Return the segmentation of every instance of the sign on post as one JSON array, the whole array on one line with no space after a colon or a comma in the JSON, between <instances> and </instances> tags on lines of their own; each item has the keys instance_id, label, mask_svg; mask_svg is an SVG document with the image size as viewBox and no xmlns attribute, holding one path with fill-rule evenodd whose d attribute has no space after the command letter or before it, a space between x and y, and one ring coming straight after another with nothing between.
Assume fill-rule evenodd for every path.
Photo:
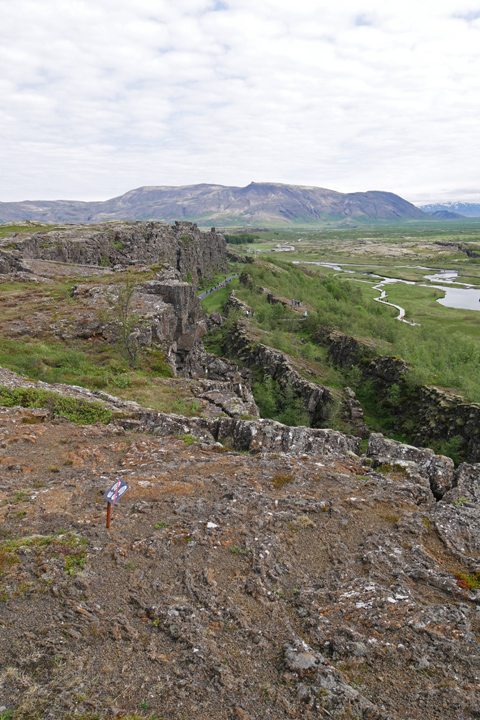
<instances>
[{"instance_id":1,"label":"sign on post","mask_svg":"<svg viewBox=\"0 0 480 720\"><path fill-rule=\"evenodd\" d=\"M107 501L107 513L106 528L108 529L110 526L111 506L115 504L124 494L129 488L129 485L120 478L118 478L112 486L104 495Z\"/></svg>"}]
</instances>

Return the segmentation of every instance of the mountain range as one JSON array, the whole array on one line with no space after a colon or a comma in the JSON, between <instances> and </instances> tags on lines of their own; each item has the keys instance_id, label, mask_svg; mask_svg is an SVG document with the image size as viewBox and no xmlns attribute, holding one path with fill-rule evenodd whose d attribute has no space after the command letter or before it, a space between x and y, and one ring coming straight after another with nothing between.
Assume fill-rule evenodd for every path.
<instances>
[{"instance_id":1,"label":"mountain range","mask_svg":"<svg viewBox=\"0 0 480 720\"><path fill-rule=\"evenodd\" d=\"M442 203L434 203L420 206L420 209L429 214L439 217L436 213L442 212L445 213L453 213L460 217L480 217L480 204L462 202L460 201L449 201Z\"/></svg>"},{"instance_id":2,"label":"mountain range","mask_svg":"<svg viewBox=\"0 0 480 720\"><path fill-rule=\"evenodd\" d=\"M245 187L236 187L208 184L200 184L176 187L160 186L144 186L108 200L90 202L61 200L47 201L0 202L0 221L11 222L26 220L50 223L90 223L112 220L146 220L151 219L164 221L189 220L198 222L203 225L265 225L318 224L325 220L352 221L367 219L426 219L429 215L399 196L389 192L377 191L342 193L323 188L272 183L251 183Z\"/></svg>"}]
</instances>

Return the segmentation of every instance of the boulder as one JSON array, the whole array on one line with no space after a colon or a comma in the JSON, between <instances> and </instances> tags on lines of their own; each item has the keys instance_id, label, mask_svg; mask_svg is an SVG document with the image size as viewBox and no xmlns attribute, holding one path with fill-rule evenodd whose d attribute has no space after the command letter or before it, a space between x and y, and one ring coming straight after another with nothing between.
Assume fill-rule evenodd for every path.
<instances>
[{"instance_id":1,"label":"boulder","mask_svg":"<svg viewBox=\"0 0 480 720\"><path fill-rule=\"evenodd\" d=\"M392 465L399 464L405 467L414 463L419 475L429 480L432 492L437 499L441 498L445 493L453 487L454 481L454 462L449 458L441 455L437 455L430 448L419 448L386 438L378 433L371 433L366 454L374 461L374 467L386 464Z\"/></svg>"},{"instance_id":2,"label":"boulder","mask_svg":"<svg viewBox=\"0 0 480 720\"><path fill-rule=\"evenodd\" d=\"M480 500L480 463L473 464L461 463L454 473L453 488L446 493L441 500L455 504L464 504L465 502L478 503Z\"/></svg>"}]
</instances>

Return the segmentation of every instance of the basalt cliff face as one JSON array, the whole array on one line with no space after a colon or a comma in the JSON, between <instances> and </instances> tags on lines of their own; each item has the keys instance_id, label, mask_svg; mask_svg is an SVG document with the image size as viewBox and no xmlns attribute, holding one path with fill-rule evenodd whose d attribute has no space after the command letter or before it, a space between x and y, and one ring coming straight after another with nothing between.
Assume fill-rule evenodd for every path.
<instances>
[{"instance_id":1,"label":"basalt cliff face","mask_svg":"<svg viewBox=\"0 0 480 720\"><path fill-rule=\"evenodd\" d=\"M342 392L336 391L319 383L307 380L300 371L309 370L284 353L252 338L248 323L241 318L251 313L251 308L231 291L225 306L226 312L233 311L241 317L233 323L223 340L223 353L236 359L243 365L275 380L283 390L290 389L294 398L300 399L308 416L311 427L328 427L336 414L340 413L342 419L351 432L360 437L368 437L368 432L361 407L355 397L355 393L349 388ZM288 305L287 299L272 296L267 289L261 288L270 303L281 302ZM242 284L247 276L243 274L239 277Z\"/></svg>"},{"instance_id":2,"label":"basalt cliff face","mask_svg":"<svg viewBox=\"0 0 480 720\"><path fill-rule=\"evenodd\" d=\"M112 267L116 265L169 264L179 271L184 280L189 272L194 283L214 272L226 270L226 243L224 237L213 229L207 233L201 232L193 222L176 222L173 226L154 222L104 224L93 228L78 226L45 232L34 232L28 235L10 235L0 242L0 269L21 269L22 260L41 259L51 261L93 266Z\"/></svg>"},{"instance_id":3,"label":"basalt cliff face","mask_svg":"<svg viewBox=\"0 0 480 720\"><path fill-rule=\"evenodd\" d=\"M65 274L72 273L87 275L104 274L113 269L117 272L149 266L157 267L158 273L155 279L137 285L131 309L148 319L139 338L142 346L160 345L166 352L173 371L188 375L197 372L204 373L207 362L201 339L206 329L200 304L196 296L196 286L199 281L218 271L227 271L225 238L213 228L207 233L199 231L195 224L178 222L172 226L160 223L147 222L130 224L107 224L93 228L81 226L47 232L35 232L25 235L11 234L0 243L0 272L14 275L18 278L36 278L41 282L45 277L58 275L62 270L55 265L60 262L66 265ZM69 319L49 325L49 329L64 340L75 337L113 339L108 324L99 320L99 311L106 306L105 299L115 288L116 280L110 288L104 283L97 284L90 281L74 287L74 297L85 299L88 310L84 306L78 316L73 310Z\"/></svg>"},{"instance_id":4,"label":"basalt cliff face","mask_svg":"<svg viewBox=\"0 0 480 720\"><path fill-rule=\"evenodd\" d=\"M377 397L396 419L397 432L407 431L413 442L419 446L439 446L443 443L456 439L456 449L467 461L476 463L480 461L480 404L466 401L461 395L434 386L416 385L409 380L409 364L395 356L376 356L374 349L368 341L348 336L332 328L322 327L317 332L317 342L329 346L328 357L339 367L350 369L354 367L359 368L363 379L371 381L374 385Z\"/></svg>"}]
</instances>

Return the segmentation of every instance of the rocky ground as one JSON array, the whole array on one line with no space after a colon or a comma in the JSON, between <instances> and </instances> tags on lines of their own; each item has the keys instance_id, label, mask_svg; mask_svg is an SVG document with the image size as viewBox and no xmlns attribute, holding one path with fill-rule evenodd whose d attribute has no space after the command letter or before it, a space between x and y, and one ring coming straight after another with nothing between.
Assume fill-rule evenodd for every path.
<instances>
[{"instance_id":1,"label":"rocky ground","mask_svg":"<svg viewBox=\"0 0 480 720\"><path fill-rule=\"evenodd\" d=\"M0 707L14 718L121 717L128 714L174 720L293 718L479 718L480 593L476 588L480 542L477 499L478 466L466 466L468 477L438 503L430 490L431 476L447 466L433 456L423 460L379 464L374 441L366 458L350 452L236 452L215 441L195 441L192 434L156 436L124 429L129 425L120 419L108 425L78 426L50 417L47 411L10 408L0 413ZM105 529L106 503L102 495L119 476L131 487L113 510L111 528Z\"/></svg>"},{"instance_id":2,"label":"rocky ground","mask_svg":"<svg viewBox=\"0 0 480 720\"><path fill-rule=\"evenodd\" d=\"M347 239L342 241L341 247L337 245L334 250L336 254L349 258L353 255L359 258L374 258L382 262L386 259L396 260L398 259L421 260L426 257L431 258L433 254L437 261L443 256L449 256L453 252L451 247L440 248L437 243L419 240L417 237L406 237L399 239L395 238L395 242L383 242L377 238L357 238L353 240ZM316 248L312 243L312 249Z\"/></svg>"},{"instance_id":3,"label":"rocky ground","mask_svg":"<svg viewBox=\"0 0 480 720\"><path fill-rule=\"evenodd\" d=\"M480 717L480 533L480 465L463 465L455 471L451 460L371 434L366 455L360 455L360 438L325 429L291 428L260 419L249 388L250 373L227 360L206 355L201 346L201 315L191 287L178 277L145 277L138 309L155 316L154 341L168 344L173 364L189 377L166 378L170 392L194 398L199 417L180 417L113 396L101 390L28 380L0 367L0 385L17 394L19 388L49 390L76 401L102 403L112 416L110 424L76 425L44 408L0 407L0 720L93 720L124 717L163 720L286 720L290 718L369 718L375 720L448 720ZM28 345L28 340L106 345L109 341L95 306L116 275L97 268L53 262L49 243L27 259L5 242L1 281L4 285L0 337ZM130 488L113 509L111 527L107 530L105 493L118 477L126 480ZM302 369L279 359L314 399L326 389L302 378ZM204 250L181 237L186 273ZM259 364L266 369L272 350L259 344ZM151 398L161 391L163 378L150 378ZM75 289L58 285L62 278L78 278ZM102 235L114 255L125 251ZM60 237L60 246L68 255L73 249ZM217 242L210 232L205 252Z\"/></svg>"}]
</instances>

